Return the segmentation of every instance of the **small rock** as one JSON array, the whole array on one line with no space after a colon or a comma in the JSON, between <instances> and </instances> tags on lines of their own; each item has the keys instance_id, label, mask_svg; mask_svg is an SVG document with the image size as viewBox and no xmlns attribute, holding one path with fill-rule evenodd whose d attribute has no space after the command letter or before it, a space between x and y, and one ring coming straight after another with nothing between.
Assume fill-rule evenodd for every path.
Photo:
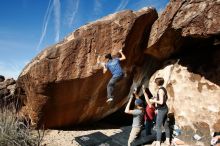
<instances>
[{"instance_id":1,"label":"small rock","mask_svg":"<svg viewBox=\"0 0 220 146\"><path fill-rule=\"evenodd\" d=\"M16 83L16 81L12 78L5 80L4 84L7 86L11 85Z\"/></svg>"},{"instance_id":2,"label":"small rock","mask_svg":"<svg viewBox=\"0 0 220 146\"><path fill-rule=\"evenodd\" d=\"M0 82L3 82L5 79L5 77L1 75L0 76Z\"/></svg>"},{"instance_id":3,"label":"small rock","mask_svg":"<svg viewBox=\"0 0 220 146\"><path fill-rule=\"evenodd\" d=\"M9 89L11 94L14 94L15 90L16 84L12 84L14 85L10 85L6 88Z\"/></svg>"}]
</instances>

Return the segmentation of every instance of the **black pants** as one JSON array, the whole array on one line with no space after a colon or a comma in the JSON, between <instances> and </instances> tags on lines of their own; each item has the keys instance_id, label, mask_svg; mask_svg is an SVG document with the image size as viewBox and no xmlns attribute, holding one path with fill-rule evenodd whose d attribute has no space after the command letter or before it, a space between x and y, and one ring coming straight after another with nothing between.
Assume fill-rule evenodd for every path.
<instances>
[{"instance_id":1,"label":"black pants","mask_svg":"<svg viewBox=\"0 0 220 146\"><path fill-rule=\"evenodd\" d=\"M148 121L150 120L146 120L145 123L145 128L146 136L151 135L151 133L153 126L154 125L153 120Z\"/></svg>"}]
</instances>

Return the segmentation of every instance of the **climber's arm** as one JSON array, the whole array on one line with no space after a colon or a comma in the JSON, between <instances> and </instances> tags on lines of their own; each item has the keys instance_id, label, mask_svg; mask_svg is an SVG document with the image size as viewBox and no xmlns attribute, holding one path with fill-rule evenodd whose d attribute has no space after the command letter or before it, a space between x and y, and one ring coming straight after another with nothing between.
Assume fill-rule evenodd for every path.
<instances>
[{"instance_id":1,"label":"climber's arm","mask_svg":"<svg viewBox=\"0 0 220 146\"><path fill-rule=\"evenodd\" d=\"M124 112L128 114L132 114L133 112L133 110L130 110L131 100L132 102L133 97L133 95L129 100L126 107Z\"/></svg>"},{"instance_id":2,"label":"climber's arm","mask_svg":"<svg viewBox=\"0 0 220 146\"><path fill-rule=\"evenodd\" d=\"M126 59L125 55L123 54L122 49L118 52L122 55L121 56L119 59L121 61Z\"/></svg>"},{"instance_id":3,"label":"climber's arm","mask_svg":"<svg viewBox=\"0 0 220 146\"><path fill-rule=\"evenodd\" d=\"M154 99L150 99L150 102L153 103L159 104L162 105L164 101L163 97L164 99L164 94L165 94L163 90L159 90L159 100L155 99L157 98Z\"/></svg>"},{"instance_id":4,"label":"climber's arm","mask_svg":"<svg viewBox=\"0 0 220 146\"><path fill-rule=\"evenodd\" d=\"M103 70L103 72L104 74L107 70L106 63L100 61L100 56L98 56L97 59L97 64L102 66Z\"/></svg>"},{"instance_id":5,"label":"climber's arm","mask_svg":"<svg viewBox=\"0 0 220 146\"><path fill-rule=\"evenodd\" d=\"M152 103L151 103L149 98L145 90L145 86L143 84L142 86L142 90L145 98L145 102L146 101L148 106L151 108L152 107Z\"/></svg>"},{"instance_id":6,"label":"climber's arm","mask_svg":"<svg viewBox=\"0 0 220 146\"><path fill-rule=\"evenodd\" d=\"M103 68L103 73L106 73L107 69L107 68L105 63L101 63L101 64Z\"/></svg>"}]
</instances>

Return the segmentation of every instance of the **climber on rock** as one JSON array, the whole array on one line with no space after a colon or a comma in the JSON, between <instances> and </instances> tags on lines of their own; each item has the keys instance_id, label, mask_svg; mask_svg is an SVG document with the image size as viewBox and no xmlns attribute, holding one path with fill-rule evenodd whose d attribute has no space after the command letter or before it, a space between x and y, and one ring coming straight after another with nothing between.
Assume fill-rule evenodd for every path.
<instances>
[{"instance_id":1,"label":"climber on rock","mask_svg":"<svg viewBox=\"0 0 220 146\"><path fill-rule=\"evenodd\" d=\"M120 61L127 59L126 58L122 51L121 49L119 52L121 55L120 59L119 57L115 57L113 58L111 54L109 54L105 55L106 62L100 62L100 56L98 56L97 60L97 64L101 64L101 65L103 68L103 73L104 73L108 70L112 73L112 77L109 82L107 86L107 99L108 97L107 102L108 102L112 101L114 97L113 95L114 87L115 89L115 84L120 80L121 80L124 74L122 68L120 64Z\"/></svg>"}]
</instances>

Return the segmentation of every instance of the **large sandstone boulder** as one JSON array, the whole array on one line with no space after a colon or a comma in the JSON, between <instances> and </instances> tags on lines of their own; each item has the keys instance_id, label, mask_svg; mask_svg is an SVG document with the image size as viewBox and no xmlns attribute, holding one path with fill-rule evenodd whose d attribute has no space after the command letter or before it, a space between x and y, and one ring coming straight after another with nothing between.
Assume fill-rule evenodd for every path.
<instances>
[{"instance_id":1,"label":"large sandstone boulder","mask_svg":"<svg viewBox=\"0 0 220 146\"><path fill-rule=\"evenodd\" d=\"M153 24L149 40L147 49L144 51L147 53L160 58L161 59L168 57L173 53L177 51L181 48L182 43L186 41L185 39L194 38L210 38L215 39L220 32L220 15L219 11L220 7L220 1L218 0L178 0L172 0L169 4L158 20Z\"/></svg>"},{"instance_id":2,"label":"large sandstone boulder","mask_svg":"<svg viewBox=\"0 0 220 146\"><path fill-rule=\"evenodd\" d=\"M182 133L181 139L187 142L191 145L210 145L210 133L216 131L220 131L220 74L220 24L220 0L208 0L204 1L192 0L171 0L171 1L157 21L153 24L148 44L144 53L163 61L159 69L150 77L149 86L151 91L156 95L156 90L154 82L154 79L159 76L165 78L165 87L167 88L169 96L168 104L170 109L170 112L174 114L176 124L181 127ZM199 141L193 140L193 135L198 134L203 138Z\"/></svg>"},{"instance_id":3,"label":"large sandstone boulder","mask_svg":"<svg viewBox=\"0 0 220 146\"><path fill-rule=\"evenodd\" d=\"M168 102L169 108L169 112L174 114L175 120L175 124L181 127L182 135L181 139L187 142L193 142L192 138L195 133L203 137L201 141L208 145L210 141L210 136L211 132L218 131L220 130L220 104L219 106L220 100L220 86L214 83L207 79L199 73L194 73L189 71L187 67L180 64L172 64L165 65L163 69L157 71L151 78L149 87L151 91L154 91L153 95L156 95L156 89L154 81L155 77L164 77L165 81L165 87L167 88L169 97ZM196 143L191 143L189 144L193 145Z\"/></svg>"},{"instance_id":4,"label":"large sandstone boulder","mask_svg":"<svg viewBox=\"0 0 220 146\"><path fill-rule=\"evenodd\" d=\"M110 15L99 20L81 27L67 37L61 42L44 50L26 66L20 75L17 81L17 88L22 91L23 95L21 97L25 105L21 110L21 113L31 118L33 124L36 123L39 127L50 128L61 127L95 121L100 119L114 112L126 103L132 82L134 74L133 71L134 66L143 60L143 50L146 43L143 43L149 35L150 29L153 23L157 18L157 12L151 8L146 8L136 12L130 11L124 11ZM106 87L108 82L111 77L110 73L104 74L103 75L101 67L96 65L97 55L102 55L101 59L104 59L104 54L111 53L114 55L122 48L127 60L121 63L125 72L125 76L117 86L115 92L116 98L112 104L106 104Z\"/></svg>"}]
</instances>

